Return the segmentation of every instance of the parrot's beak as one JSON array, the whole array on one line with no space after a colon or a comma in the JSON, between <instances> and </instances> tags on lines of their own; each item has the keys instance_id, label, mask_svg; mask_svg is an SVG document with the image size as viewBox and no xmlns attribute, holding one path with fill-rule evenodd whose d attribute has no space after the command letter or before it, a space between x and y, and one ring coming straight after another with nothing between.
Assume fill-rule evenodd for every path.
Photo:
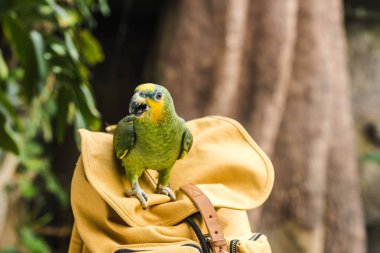
<instances>
[{"instance_id":1,"label":"parrot's beak","mask_svg":"<svg viewBox=\"0 0 380 253\"><path fill-rule=\"evenodd\" d=\"M143 98L135 94L132 98L129 105L129 113L137 116L141 116L144 112L148 110L148 105L145 98Z\"/></svg>"}]
</instances>

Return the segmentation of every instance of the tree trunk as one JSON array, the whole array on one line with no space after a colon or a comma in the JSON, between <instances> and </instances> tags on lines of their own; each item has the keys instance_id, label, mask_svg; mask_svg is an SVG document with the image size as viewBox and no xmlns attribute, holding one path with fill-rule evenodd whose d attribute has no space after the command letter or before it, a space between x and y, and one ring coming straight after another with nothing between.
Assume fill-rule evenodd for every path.
<instances>
[{"instance_id":1,"label":"tree trunk","mask_svg":"<svg viewBox=\"0 0 380 253\"><path fill-rule=\"evenodd\" d=\"M178 113L188 119L194 118L203 115L211 98L218 79L219 69L219 65L223 63L225 44L225 27L227 8L227 0L213 0L211 1L180 1L174 4L170 2L165 20L160 33L160 49L157 64L158 80L169 89L176 104L176 109Z\"/></svg>"},{"instance_id":2,"label":"tree trunk","mask_svg":"<svg viewBox=\"0 0 380 253\"><path fill-rule=\"evenodd\" d=\"M274 252L364 252L364 226L359 193L350 106L348 102L348 78L345 54L345 37L343 26L341 0L313 1L309 0L261 1L230 0L218 1L200 1L182 0L168 5L158 42L159 53L156 62L157 80L168 87L173 95L178 113L188 119L215 113L230 116L241 121L273 160L276 171L276 179L273 192L255 223L268 234Z\"/></svg>"},{"instance_id":3,"label":"tree trunk","mask_svg":"<svg viewBox=\"0 0 380 253\"><path fill-rule=\"evenodd\" d=\"M0 159L0 245L14 245L17 241L17 237L16 233L15 228L18 224L21 215L19 211L20 199L17 193L9 191L8 192L6 188L13 182L13 178L17 168L19 164L19 160L14 154L10 153L5 153L3 159Z\"/></svg>"},{"instance_id":4,"label":"tree trunk","mask_svg":"<svg viewBox=\"0 0 380 253\"><path fill-rule=\"evenodd\" d=\"M283 118L281 125L274 152L274 160L277 176L277 182L267 206L264 207L262 225L274 241L273 250L277 252L323 252L323 245L324 197L326 193L326 179L329 121L331 78L331 72L329 68L328 41L319 39L326 33L326 18L321 18L321 14L328 10L328 6L319 1L300 1L297 22L297 40L295 48L295 56L293 64L293 71Z\"/></svg>"},{"instance_id":5,"label":"tree trunk","mask_svg":"<svg viewBox=\"0 0 380 253\"><path fill-rule=\"evenodd\" d=\"M246 42L244 46L245 56L242 70L243 74L240 81L241 89L240 100L243 100L244 110L235 110L235 114L241 122L244 122L262 148L271 156L280 124L283 115L284 107L293 67L294 55L297 31L297 20L298 0L272 1L263 1L255 0L251 2L249 10L249 21L247 27L247 33Z\"/></svg>"},{"instance_id":6,"label":"tree trunk","mask_svg":"<svg viewBox=\"0 0 380 253\"><path fill-rule=\"evenodd\" d=\"M332 111L332 123L330 145L329 160L327 176L328 182L326 207L326 238L332 237L335 241L329 240L325 240L325 246L326 252L364 252L365 244L364 219L362 204L360 197L359 187L359 178L357 166L357 161L354 137L354 127L351 110L347 63L346 48L345 33L340 24L330 35L331 45L331 53L334 58L333 74L333 87L332 92L333 96ZM339 2L333 6L333 10L340 10L343 8ZM335 23L341 23L342 16L335 16Z\"/></svg>"}]
</instances>

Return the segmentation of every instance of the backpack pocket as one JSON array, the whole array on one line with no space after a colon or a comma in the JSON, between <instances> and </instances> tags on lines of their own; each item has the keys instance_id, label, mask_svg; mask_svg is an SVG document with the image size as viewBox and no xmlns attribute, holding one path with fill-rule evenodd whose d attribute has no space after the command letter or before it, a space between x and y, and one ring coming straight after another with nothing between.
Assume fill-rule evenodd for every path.
<instances>
[{"instance_id":1,"label":"backpack pocket","mask_svg":"<svg viewBox=\"0 0 380 253\"><path fill-rule=\"evenodd\" d=\"M266 236L260 233L252 233L254 234L239 237L235 239L232 239L228 241L230 250L230 253L271 253L271 249Z\"/></svg>"},{"instance_id":2,"label":"backpack pocket","mask_svg":"<svg viewBox=\"0 0 380 253\"><path fill-rule=\"evenodd\" d=\"M136 252L153 253L165 253L169 252L174 253L202 253L201 246L200 248L199 244L193 241L184 241L186 242L172 243L153 243L145 244L131 245L127 245L116 250L112 253L132 253Z\"/></svg>"}]
</instances>

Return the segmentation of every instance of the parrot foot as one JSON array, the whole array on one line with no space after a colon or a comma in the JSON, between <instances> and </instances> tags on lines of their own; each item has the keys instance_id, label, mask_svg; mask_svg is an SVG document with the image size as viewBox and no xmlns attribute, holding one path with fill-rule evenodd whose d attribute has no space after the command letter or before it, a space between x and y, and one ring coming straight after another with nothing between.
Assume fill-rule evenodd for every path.
<instances>
[{"instance_id":1,"label":"parrot foot","mask_svg":"<svg viewBox=\"0 0 380 253\"><path fill-rule=\"evenodd\" d=\"M148 195L140 188L138 184L135 184L132 190L127 189L125 192L126 196L129 197L135 196L141 203L141 204L144 210L145 209L147 208Z\"/></svg>"},{"instance_id":2,"label":"parrot foot","mask_svg":"<svg viewBox=\"0 0 380 253\"><path fill-rule=\"evenodd\" d=\"M174 192L168 187L167 187L160 185L157 188L156 193L165 195L170 197L171 201L175 201L176 200L176 196Z\"/></svg>"}]
</instances>

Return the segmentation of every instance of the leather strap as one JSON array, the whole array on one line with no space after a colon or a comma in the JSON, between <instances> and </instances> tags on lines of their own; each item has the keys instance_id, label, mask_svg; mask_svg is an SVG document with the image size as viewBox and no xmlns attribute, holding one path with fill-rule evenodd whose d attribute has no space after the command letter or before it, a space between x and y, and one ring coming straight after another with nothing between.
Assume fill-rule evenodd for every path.
<instances>
[{"instance_id":1,"label":"leather strap","mask_svg":"<svg viewBox=\"0 0 380 253\"><path fill-rule=\"evenodd\" d=\"M180 188L192 201L200 212L202 216L208 230L210 238L210 246L213 253L228 253L227 246L227 241L225 240L221 225L218 218L214 207L211 202L205 194L196 186L192 184L188 184Z\"/></svg>"}]
</instances>

